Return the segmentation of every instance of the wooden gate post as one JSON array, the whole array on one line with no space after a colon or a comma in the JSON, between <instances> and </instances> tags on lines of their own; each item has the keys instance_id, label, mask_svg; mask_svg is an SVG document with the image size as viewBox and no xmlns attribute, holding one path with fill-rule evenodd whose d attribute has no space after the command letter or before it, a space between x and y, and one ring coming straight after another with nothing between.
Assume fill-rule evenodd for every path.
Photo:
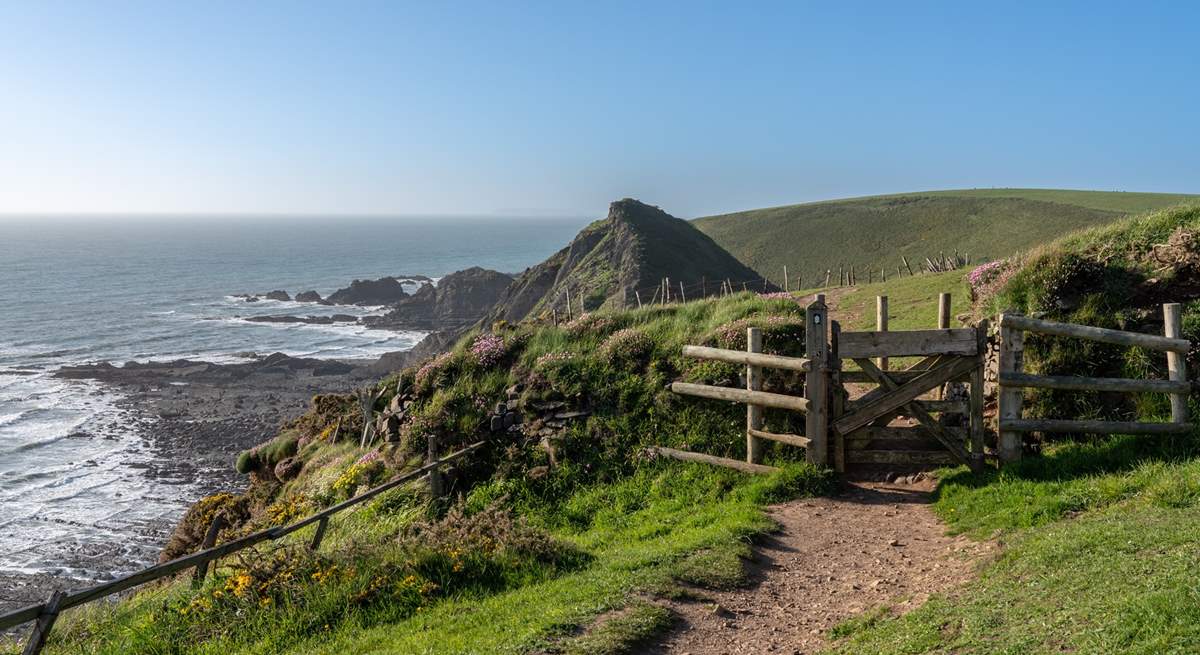
<instances>
[{"instance_id":1,"label":"wooden gate post","mask_svg":"<svg viewBox=\"0 0 1200 655\"><path fill-rule=\"evenodd\" d=\"M845 410L845 392L842 382L842 364L839 352L840 324L835 320L831 320L828 360L831 366L830 376L831 414L834 421L842 416ZM845 439L842 433L834 431L833 458L835 472L844 473L846 465L845 458Z\"/></svg>"},{"instance_id":2,"label":"wooden gate post","mask_svg":"<svg viewBox=\"0 0 1200 655\"><path fill-rule=\"evenodd\" d=\"M984 425L983 421L985 373L988 343L987 338L989 323L985 318L976 326L978 351L976 368L972 371L970 379L969 414L969 426L971 446L970 450L971 460L970 465L973 471L978 472L983 470L985 462L984 441Z\"/></svg>"},{"instance_id":3,"label":"wooden gate post","mask_svg":"<svg viewBox=\"0 0 1200 655\"><path fill-rule=\"evenodd\" d=\"M763 409L760 405L747 404L746 461L753 464L760 464L762 459L762 445L760 440L752 434L752 431L761 431L763 426ZM746 364L746 389L752 391L761 391L762 385L762 367ZM748 327L747 332L747 351L753 353L762 353L762 334L760 328Z\"/></svg>"},{"instance_id":4,"label":"wooden gate post","mask_svg":"<svg viewBox=\"0 0 1200 655\"><path fill-rule=\"evenodd\" d=\"M806 437L811 441L807 450L808 461L822 467L827 465L828 407L828 392L826 375L829 371L827 333L827 310L823 294L819 294L816 300L806 308L806 357L810 359L810 367L806 378L805 393L809 404L806 419Z\"/></svg>"},{"instance_id":5,"label":"wooden gate post","mask_svg":"<svg viewBox=\"0 0 1200 655\"><path fill-rule=\"evenodd\" d=\"M1182 325L1181 306L1177 303L1163 304L1164 322L1164 336L1171 338L1182 338ZM1186 357L1183 353L1168 350L1167 354L1168 370L1168 376L1171 381L1178 381L1182 382L1187 380ZM1172 422L1179 424L1186 424L1189 418L1188 393L1174 393L1170 395Z\"/></svg>"},{"instance_id":6,"label":"wooden gate post","mask_svg":"<svg viewBox=\"0 0 1200 655\"><path fill-rule=\"evenodd\" d=\"M884 332L888 331L888 322L889 318L888 313L888 296L881 295L877 297L877 307L876 330L880 332ZM889 361L887 357L883 356L876 359L876 364L881 371L887 371L889 366Z\"/></svg>"},{"instance_id":7,"label":"wooden gate post","mask_svg":"<svg viewBox=\"0 0 1200 655\"><path fill-rule=\"evenodd\" d=\"M1024 330L1005 326L1005 313L999 316L1000 324L1000 350L998 364L999 375L1003 378L1004 374L1021 373L1023 368L1023 354ZM1001 425L1007 421L1021 418L1023 401L1023 391L1021 387L1001 386L998 395L998 420ZM1018 461L1022 454L1022 433L1014 431L999 429L998 456L1001 464Z\"/></svg>"}]
</instances>

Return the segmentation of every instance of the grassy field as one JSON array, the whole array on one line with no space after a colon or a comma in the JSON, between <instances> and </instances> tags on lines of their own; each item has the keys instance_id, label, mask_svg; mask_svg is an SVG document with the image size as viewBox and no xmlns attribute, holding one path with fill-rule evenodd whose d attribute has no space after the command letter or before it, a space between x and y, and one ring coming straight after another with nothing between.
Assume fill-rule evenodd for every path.
<instances>
[{"instance_id":1,"label":"grassy field","mask_svg":"<svg viewBox=\"0 0 1200 655\"><path fill-rule=\"evenodd\" d=\"M967 253L977 262L1011 255L1078 229L1104 224L1126 215L1199 200L1196 195L1023 189L978 189L867 197L769 208L695 219L695 224L731 253L779 285L786 265L794 288L799 275L804 277L799 286L810 286L830 268L836 277L839 265L854 266L859 270L885 268L892 276L904 255L915 268L923 258L956 251Z\"/></svg>"}]
</instances>

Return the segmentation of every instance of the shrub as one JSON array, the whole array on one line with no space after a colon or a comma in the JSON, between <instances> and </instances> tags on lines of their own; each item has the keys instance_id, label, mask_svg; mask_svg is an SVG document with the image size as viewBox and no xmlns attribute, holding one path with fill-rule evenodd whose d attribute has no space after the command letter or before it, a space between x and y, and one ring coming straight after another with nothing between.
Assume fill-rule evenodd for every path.
<instances>
[{"instance_id":1,"label":"shrub","mask_svg":"<svg viewBox=\"0 0 1200 655\"><path fill-rule=\"evenodd\" d=\"M246 497L223 492L205 497L191 506L175 528L159 557L160 562L168 561L190 553L198 548L217 514L223 514L225 526L221 531L222 536L229 534L249 519L249 502Z\"/></svg>"},{"instance_id":2,"label":"shrub","mask_svg":"<svg viewBox=\"0 0 1200 655\"><path fill-rule=\"evenodd\" d=\"M418 369L414 377L414 385L419 392L427 392L440 385L445 373L453 359L453 352L444 352L429 360Z\"/></svg>"},{"instance_id":3,"label":"shrub","mask_svg":"<svg viewBox=\"0 0 1200 655\"><path fill-rule=\"evenodd\" d=\"M631 365L637 366L644 363L653 351L654 343L644 332L633 328L628 328L617 331L610 336L601 344L599 351L601 359L614 366Z\"/></svg>"},{"instance_id":4,"label":"shrub","mask_svg":"<svg viewBox=\"0 0 1200 655\"><path fill-rule=\"evenodd\" d=\"M566 331L574 336L578 336L590 333L598 334L606 332L613 327L614 322L611 318L593 313L585 313L576 318L565 325Z\"/></svg>"},{"instance_id":5,"label":"shrub","mask_svg":"<svg viewBox=\"0 0 1200 655\"><path fill-rule=\"evenodd\" d=\"M480 334L473 342L469 349L477 364L484 368L488 368L498 363L506 353L505 341L499 336L494 334Z\"/></svg>"}]
</instances>

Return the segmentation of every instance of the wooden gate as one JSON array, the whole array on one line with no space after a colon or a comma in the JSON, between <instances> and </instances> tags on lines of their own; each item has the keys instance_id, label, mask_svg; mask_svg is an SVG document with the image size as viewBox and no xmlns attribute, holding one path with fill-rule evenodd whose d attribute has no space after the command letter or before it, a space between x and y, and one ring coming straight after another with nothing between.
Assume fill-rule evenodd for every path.
<instances>
[{"instance_id":1,"label":"wooden gate","mask_svg":"<svg viewBox=\"0 0 1200 655\"><path fill-rule=\"evenodd\" d=\"M973 328L949 329L949 294L941 294L938 330L886 331L886 297L880 297L880 330L842 333L836 322L831 326L832 402L833 463L837 471L845 471L848 465L882 465L922 467L963 463L978 471L984 464L984 370L987 345L987 321ZM895 358L916 357L921 359L898 370L889 370ZM843 370L843 359L855 363L851 370Z\"/></svg>"}]
</instances>

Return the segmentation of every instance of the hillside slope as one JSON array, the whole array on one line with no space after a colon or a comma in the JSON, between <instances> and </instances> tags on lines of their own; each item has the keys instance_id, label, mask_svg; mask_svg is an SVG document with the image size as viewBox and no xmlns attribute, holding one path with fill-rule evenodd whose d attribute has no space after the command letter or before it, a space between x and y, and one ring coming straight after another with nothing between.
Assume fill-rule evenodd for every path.
<instances>
[{"instance_id":1,"label":"hillside slope","mask_svg":"<svg viewBox=\"0 0 1200 655\"><path fill-rule=\"evenodd\" d=\"M643 303L650 303L657 295L663 278L671 278L670 299L679 298L681 281L685 287L683 293L693 299L720 293L719 280L728 280L740 290L742 283L754 283L757 290L764 290L762 276L739 261L687 221L673 217L660 209L632 199L625 199L612 203L607 217L584 228L567 247L520 275L499 300L489 319L517 321L553 307L566 312L565 294L569 292L576 314L582 305L588 311L604 307L636 306L639 295Z\"/></svg>"},{"instance_id":2,"label":"hillside slope","mask_svg":"<svg viewBox=\"0 0 1200 655\"><path fill-rule=\"evenodd\" d=\"M1157 209L1200 198L1190 195L1027 189L977 189L866 197L760 209L696 219L693 224L738 258L779 284L786 264L792 283L800 278L802 286L811 286L828 268L837 271L839 265L874 268L876 277L881 267L894 274L903 256L914 263L943 251L969 253L976 262L1007 256L1079 229L1104 224L1131 213Z\"/></svg>"}]
</instances>

